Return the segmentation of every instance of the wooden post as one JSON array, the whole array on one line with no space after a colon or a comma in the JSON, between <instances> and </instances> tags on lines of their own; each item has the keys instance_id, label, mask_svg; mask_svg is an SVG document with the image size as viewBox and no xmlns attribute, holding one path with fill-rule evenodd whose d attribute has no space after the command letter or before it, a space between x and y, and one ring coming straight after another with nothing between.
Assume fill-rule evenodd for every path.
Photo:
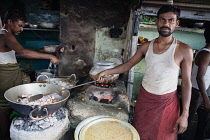
<instances>
[{"instance_id":1,"label":"wooden post","mask_svg":"<svg viewBox=\"0 0 210 140\"><path fill-rule=\"evenodd\" d=\"M135 11L134 10L131 17L133 19L131 20L133 24L132 25L131 29L132 29L131 33L132 33L131 47L129 51L130 51L129 55L129 59L135 54L137 50L138 36L139 25L141 13L141 11L139 10ZM130 103L131 103L133 91L133 86L135 85L128 83L127 87L127 91L129 95L129 99ZM133 67L129 70L128 75L128 81L133 83L134 81L134 67Z\"/></svg>"}]
</instances>

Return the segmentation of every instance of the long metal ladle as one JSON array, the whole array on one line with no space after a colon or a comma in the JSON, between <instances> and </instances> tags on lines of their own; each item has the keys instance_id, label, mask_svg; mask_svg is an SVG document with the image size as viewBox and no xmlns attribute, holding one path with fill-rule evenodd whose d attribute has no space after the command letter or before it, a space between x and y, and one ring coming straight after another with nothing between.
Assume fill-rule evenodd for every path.
<instances>
[{"instance_id":1,"label":"long metal ladle","mask_svg":"<svg viewBox=\"0 0 210 140\"><path fill-rule=\"evenodd\" d=\"M82 84L70 87L71 88L66 88L59 90L55 91L45 94L39 94L33 95L28 98L28 101L31 102L39 99L43 97L44 96L46 96L54 93L58 93L62 91L71 89L85 85L93 83L96 83L96 81L93 81L89 82Z\"/></svg>"},{"instance_id":2,"label":"long metal ladle","mask_svg":"<svg viewBox=\"0 0 210 140\"><path fill-rule=\"evenodd\" d=\"M33 95L28 98L28 101L31 102L39 99L43 97L44 96L51 95L49 94L57 93L62 91L71 89L85 85L93 83L94 83L98 82L96 80L94 81L89 82L74 86L69 88L65 88L61 90L55 91L45 94L39 94ZM103 78L106 79L113 77L113 75L110 75L110 76Z\"/></svg>"}]
</instances>

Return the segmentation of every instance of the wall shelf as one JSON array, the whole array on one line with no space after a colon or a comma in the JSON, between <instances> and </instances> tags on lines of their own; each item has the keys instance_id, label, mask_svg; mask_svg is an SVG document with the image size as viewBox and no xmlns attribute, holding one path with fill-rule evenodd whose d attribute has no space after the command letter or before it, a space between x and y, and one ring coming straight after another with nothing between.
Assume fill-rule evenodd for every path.
<instances>
[{"instance_id":1,"label":"wall shelf","mask_svg":"<svg viewBox=\"0 0 210 140\"><path fill-rule=\"evenodd\" d=\"M57 29L51 29L37 28L25 28L22 30L27 31L58 31L59 32L61 30Z\"/></svg>"},{"instance_id":2,"label":"wall shelf","mask_svg":"<svg viewBox=\"0 0 210 140\"><path fill-rule=\"evenodd\" d=\"M190 8L192 9L181 9L181 12L180 19L186 19L195 20L206 21L210 21L210 9L207 11L203 11L197 10ZM154 16L158 15L157 14L158 9L159 11L160 6L158 7L147 6L143 5L140 10L141 11L143 15Z\"/></svg>"},{"instance_id":3,"label":"wall shelf","mask_svg":"<svg viewBox=\"0 0 210 140\"><path fill-rule=\"evenodd\" d=\"M181 31L195 33L199 33L203 34L204 33L204 29L194 28L181 27L177 27L176 30L177 31ZM141 31L141 28L151 28L152 30L152 28L156 29L158 27L156 25L152 24L140 23L140 26L139 27Z\"/></svg>"},{"instance_id":4,"label":"wall shelf","mask_svg":"<svg viewBox=\"0 0 210 140\"><path fill-rule=\"evenodd\" d=\"M210 11L210 4L208 0L203 0L203 3L202 1L201 3L202 0L199 0L199 3L197 0L197 4L194 0L194 2L192 1L187 0L189 1L187 2L184 0L179 0L179 2L175 1L177 2L173 2L173 5L179 6L180 8L185 9L183 8L188 9L195 10L206 11ZM167 2L166 1L162 1L158 0L160 1L155 0L157 1L149 0L144 0L143 3L143 5L154 6L161 6L165 4L167 4Z\"/></svg>"}]
</instances>

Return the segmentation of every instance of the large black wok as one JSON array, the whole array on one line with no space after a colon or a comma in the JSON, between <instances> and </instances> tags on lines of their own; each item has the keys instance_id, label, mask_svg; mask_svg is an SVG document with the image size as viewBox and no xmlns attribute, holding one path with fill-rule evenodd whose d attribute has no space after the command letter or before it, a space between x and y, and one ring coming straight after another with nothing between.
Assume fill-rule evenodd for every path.
<instances>
[{"instance_id":1,"label":"large black wok","mask_svg":"<svg viewBox=\"0 0 210 140\"><path fill-rule=\"evenodd\" d=\"M26 84L17 86L9 89L5 92L4 96L9 103L12 108L16 111L24 115L29 115L32 119L36 119L33 117L38 116L42 116L41 119L42 119L48 116L48 114L52 114L53 113L63 106L66 102L70 95L70 91L69 90L65 90L58 94L57 92L55 96L54 96L57 101L54 103L52 103L40 106L39 105L33 106L32 105L20 104L18 101L19 97L22 97L22 95L39 94L44 94L55 91L63 89L63 87L59 85L50 84L42 83L29 83L31 84Z\"/></svg>"}]
</instances>

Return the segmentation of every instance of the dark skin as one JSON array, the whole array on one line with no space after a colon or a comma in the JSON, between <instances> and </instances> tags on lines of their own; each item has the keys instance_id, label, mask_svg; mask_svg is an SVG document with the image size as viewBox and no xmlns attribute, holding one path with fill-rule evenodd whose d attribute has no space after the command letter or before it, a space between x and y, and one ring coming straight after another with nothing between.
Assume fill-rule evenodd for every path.
<instances>
[{"instance_id":1,"label":"dark skin","mask_svg":"<svg viewBox=\"0 0 210 140\"><path fill-rule=\"evenodd\" d=\"M204 101L205 111L209 113L210 113L210 103L207 93L206 88L209 88L205 86L204 76L206 73L207 69L210 64L210 53L206 51L200 51L196 56L195 63L198 67L198 72L196 78L199 89L199 91L200 91ZM210 50L210 43L207 43L205 47L206 48Z\"/></svg>"},{"instance_id":2,"label":"dark skin","mask_svg":"<svg viewBox=\"0 0 210 140\"><path fill-rule=\"evenodd\" d=\"M187 128L188 124L189 108L191 96L191 86L192 88L190 77L191 79L191 72L193 57L193 55L191 47L184 43L180 41L178 41L174 56L174 59L177 65L181 68L182 76L182 82L181 86L182 90L182 107L183 111L181 115L176 122L174 129L176 129L178 134L183 133ZM177 17L175 13L171 12L166 12L168 13L163 13L159 15L159 17L156 21L157 29L159 33L159 37L155 40L154 44L153 51L156 54L161 54L165 52L165 51L171 46L167 44L170 44L173 39L172 33L179 24L179 20L177 20ZM140 47L139 48L135 54L129 61L114 68L103 71L96 75L96 79L101 82L103 82L103 77L107 77L109 75L114 74L118 74L123 73L129 70L138 63L144 58L148 49L149 45L150 42L146 42ZM162 49L161 53L158 51ZM165 37L168 33L169 35Z\"/></svg>"},{"instance_id":3,"label":"dark skin","mask_svg":"<svg viewBox=\"0 0 210 140\"><path fill-rule=\"evenodd\" d=\"M49 59L53 64L57 64L59 63L59 59L55 56L50 54L41 53L27 49L23 48L23 46L18 42L13 34L19 35L23 30L24 25L25 27L25 22L21 20L13 21L10 19L8 19L6 24L4 26L0 31L0 52L8 52L12 50L13 50L18 54L23 57L27 58L36 59ZM6 110L0 110L0 122L1 138L5 140L10 139L9 128L10 130L10 125L9 118L11 111L10 109Z\"/></svg>"},{"instance_id":4,"label":"dark skin","mask_svg":"<svg viewBox=\"0 0 210 140\"><path fill-rule=\"evenodd\" d=\"M49 54L41 53L34 51L23 48L23 46L18 42L13 34L19 35L23 30L24 25L25 27L25 22L20 20L16 21L12 21L11 19L8 19L7 22L0 32L0 52L7 52L13 50L18 54L23 57L34 59L49 59L53 64L57 64L59 63L59 59L53 55ZM7 30L4 30L5 29Z\"/></svg>"}]
</instances>

